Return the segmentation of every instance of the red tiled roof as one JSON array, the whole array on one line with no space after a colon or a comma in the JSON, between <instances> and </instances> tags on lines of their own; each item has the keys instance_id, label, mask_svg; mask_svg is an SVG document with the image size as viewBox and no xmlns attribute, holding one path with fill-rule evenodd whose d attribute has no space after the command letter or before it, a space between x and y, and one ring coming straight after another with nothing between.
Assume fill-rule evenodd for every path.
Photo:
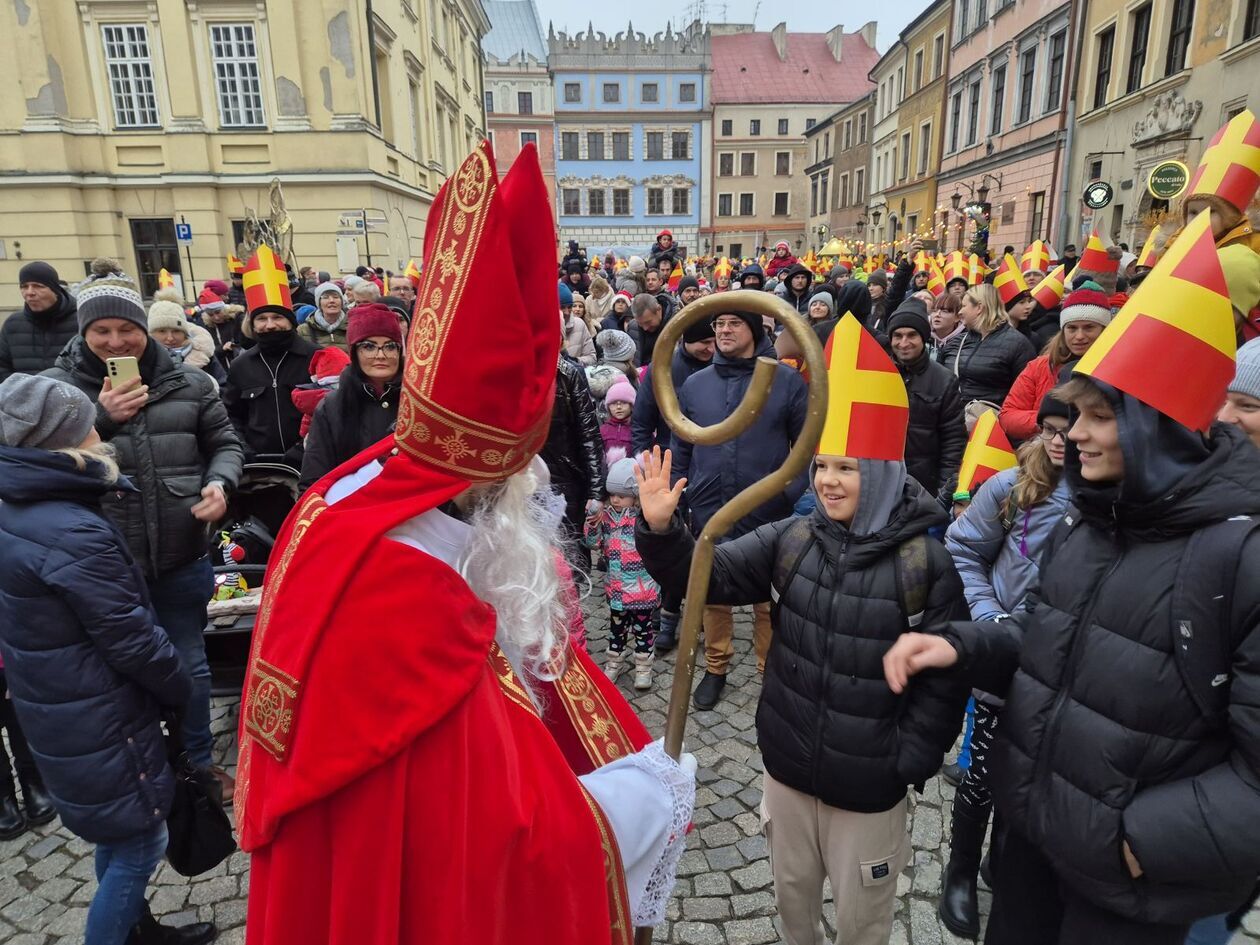
<instances>
[{"instance_id":1,"label":"red tiled roof","mask_svg":"<svg viewBox=\"0 0 1260 945\"><path fill-rule=\"evenodd\" d=\"M832 55L823 33L786 33L788 57L780 61L770 32L755 32L711 37L712 101L716 104L754 103L846 103L856 99L874 87L867 76L881 56L859 33L845 33L842 38L842 61L837 62Z\"/></svg>"}]
</instances>

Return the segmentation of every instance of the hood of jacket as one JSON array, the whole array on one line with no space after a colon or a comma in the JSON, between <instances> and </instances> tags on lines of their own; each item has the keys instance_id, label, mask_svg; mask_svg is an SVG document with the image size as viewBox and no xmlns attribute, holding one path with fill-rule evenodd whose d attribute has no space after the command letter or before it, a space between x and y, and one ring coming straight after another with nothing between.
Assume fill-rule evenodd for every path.
<instances>
[{"instance_id":1,"label":"hood of jacket","mask_svg":"<svg viewBox=\"0 0 1260 945\"><path fill-rule=\"evenodd\" d=\"M787 294L796 297L803 295L813 295L813 275L808 268L796 261L787 269L780 271L777 275ZM806 275L809 279L802 293L794 293L789 281L794 277L801 274Z\"/></svg>"},{"instance_id":2,"label":"hood of jacket","mask_svg":"<svg viewBox=\"0 0 1260 945\"><path fill-rule=\"evenodd\" d=\"M872 301L866 284L858 280L851 279L840 288L836 306L837 319L847 313L852 313L865 326L869 323L870 319Z\"/></svg>"},{"instance_id":3,"label":"hood of jacket","mask_svg":"<svg viewBox=\"0 0 1260 945\"><path fill-rule=\"evenodd\" d=\"M740 278L741 284L746 277L750 275L758 277L763 288L766 281L766 276L763 268L757 262L743 268L740 273Z\"/></svg>"},{"instance_id":4,"label":"hood of jacket","mask_svg":"<svg viewBox=\"0 0 1260 945\"><path fill-rule=\"evenodd\" d=\"M99 506L102 495L118 491L137 491L132 483L124 477L113 483L106 483L101 475L102 467L92 463L84 470L78 470L70 456L46 450L18 447L0 446L0 503L26 503L55 500L69 501L91 506Z\"/></svg>"},{"instance_id":5,"label":"hood of jacket","mask_svg":"<svg viewBox=\"0 0 1260 945\"><path fill-rule=\"evenodd\" d=\"M903 463L861 460L863 480L859 506L852 529L827 517L818 501L812 514L815 526L834 540L848 537L850 541L848 552L850 567L860 568L881 557L911 538L924 533L931 527L947 525L950 519L938 502L912 477L906 475ZM869 484L868 465L887 467L876 471ZM890 496L889 491L900 478L900 491ZM868 485L873 485L871 497L867 496ZM883 525L877 524L880 516L884 518ZM869 527L867 533L856 530ZM863 526L863 517L868 524Z\"/></svg>"}]
</instances>

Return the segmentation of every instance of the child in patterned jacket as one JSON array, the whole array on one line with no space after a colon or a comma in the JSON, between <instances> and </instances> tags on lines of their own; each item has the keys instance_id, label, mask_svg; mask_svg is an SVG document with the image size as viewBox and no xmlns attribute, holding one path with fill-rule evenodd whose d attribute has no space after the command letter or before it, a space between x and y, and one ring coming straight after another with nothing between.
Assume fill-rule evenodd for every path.
<instances>
[{"instance_id":1,"label":"child in patterned jacket","mask_svg":"<svg viewBox=\"0 0 1260 945\"><path fill-rule=\"evenodd\" d=\"M602 552L608 563L604 584L610 611L610 634L605 674L614 681L624 668L631 634L634 638L634 687L639 690L649 690L652 684L653 643L655 616L660 603L659 587L648 574L635 545L635 525L638 512L637 485L634 475L635 460L625 457L611 465L605 484L609 499L603 510L585 522L585 540L587 545Z\"/></svg>"}]
</instances>

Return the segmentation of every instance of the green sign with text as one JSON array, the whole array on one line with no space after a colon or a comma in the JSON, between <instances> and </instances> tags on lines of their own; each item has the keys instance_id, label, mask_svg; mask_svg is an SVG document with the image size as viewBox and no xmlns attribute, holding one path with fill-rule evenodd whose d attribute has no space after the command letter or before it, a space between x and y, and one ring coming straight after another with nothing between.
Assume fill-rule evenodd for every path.
<instances>
[{"instance_id":1,"label":"green sign with text","mask_svg":"<svg viewBox=\"0 0 1260 945\"><path fill-rule=\"evenodd\" d=\"M1181 195L1188 185L1189 179L1189 171L1186 165L1178 161L1171 160L1160 163L1152 169L1148 181L1148 191L1154 197L1167 200L1173 199Z\"/></svg>"}]
</instances>

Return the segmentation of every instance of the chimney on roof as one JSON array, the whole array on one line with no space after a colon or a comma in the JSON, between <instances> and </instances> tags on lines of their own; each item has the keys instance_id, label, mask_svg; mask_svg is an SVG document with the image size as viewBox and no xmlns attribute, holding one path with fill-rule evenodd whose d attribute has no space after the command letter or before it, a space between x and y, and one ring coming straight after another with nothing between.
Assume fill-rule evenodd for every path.
<instances>
[{"instance_id":1,"label":"chimney on roof","mask_svg":"<svg viewBox=\"0 0 1260 945\"><path fill-rule=\"evenodd\" d=\"M828 48L836 62L842 62L842 56L844 28L842 24L834 27L826 33L826 41Z\"/></svg>"},{"instance_id":2,"label":"chimney on roof","mask_svg":"<svg viewBox=\"0 0 1260 945\"><path fill-rule=\"evenodd\" d=\"M876 49L876 44L877 22L872 20L863 25L857 32L866 42L871 49Z\"/></svg>"},{"instance_id":3,"label":"chimney on roof","mask_svg":"<svg viewBox=\"0 0 1260 945\"><path fill-rule=\"evenodd\" d=\"M778 56L781 61L786 61L788 52L787 47L786 22L784 21L776 25L771 31L771 36Z\"/></svg>"}]
</instances>

